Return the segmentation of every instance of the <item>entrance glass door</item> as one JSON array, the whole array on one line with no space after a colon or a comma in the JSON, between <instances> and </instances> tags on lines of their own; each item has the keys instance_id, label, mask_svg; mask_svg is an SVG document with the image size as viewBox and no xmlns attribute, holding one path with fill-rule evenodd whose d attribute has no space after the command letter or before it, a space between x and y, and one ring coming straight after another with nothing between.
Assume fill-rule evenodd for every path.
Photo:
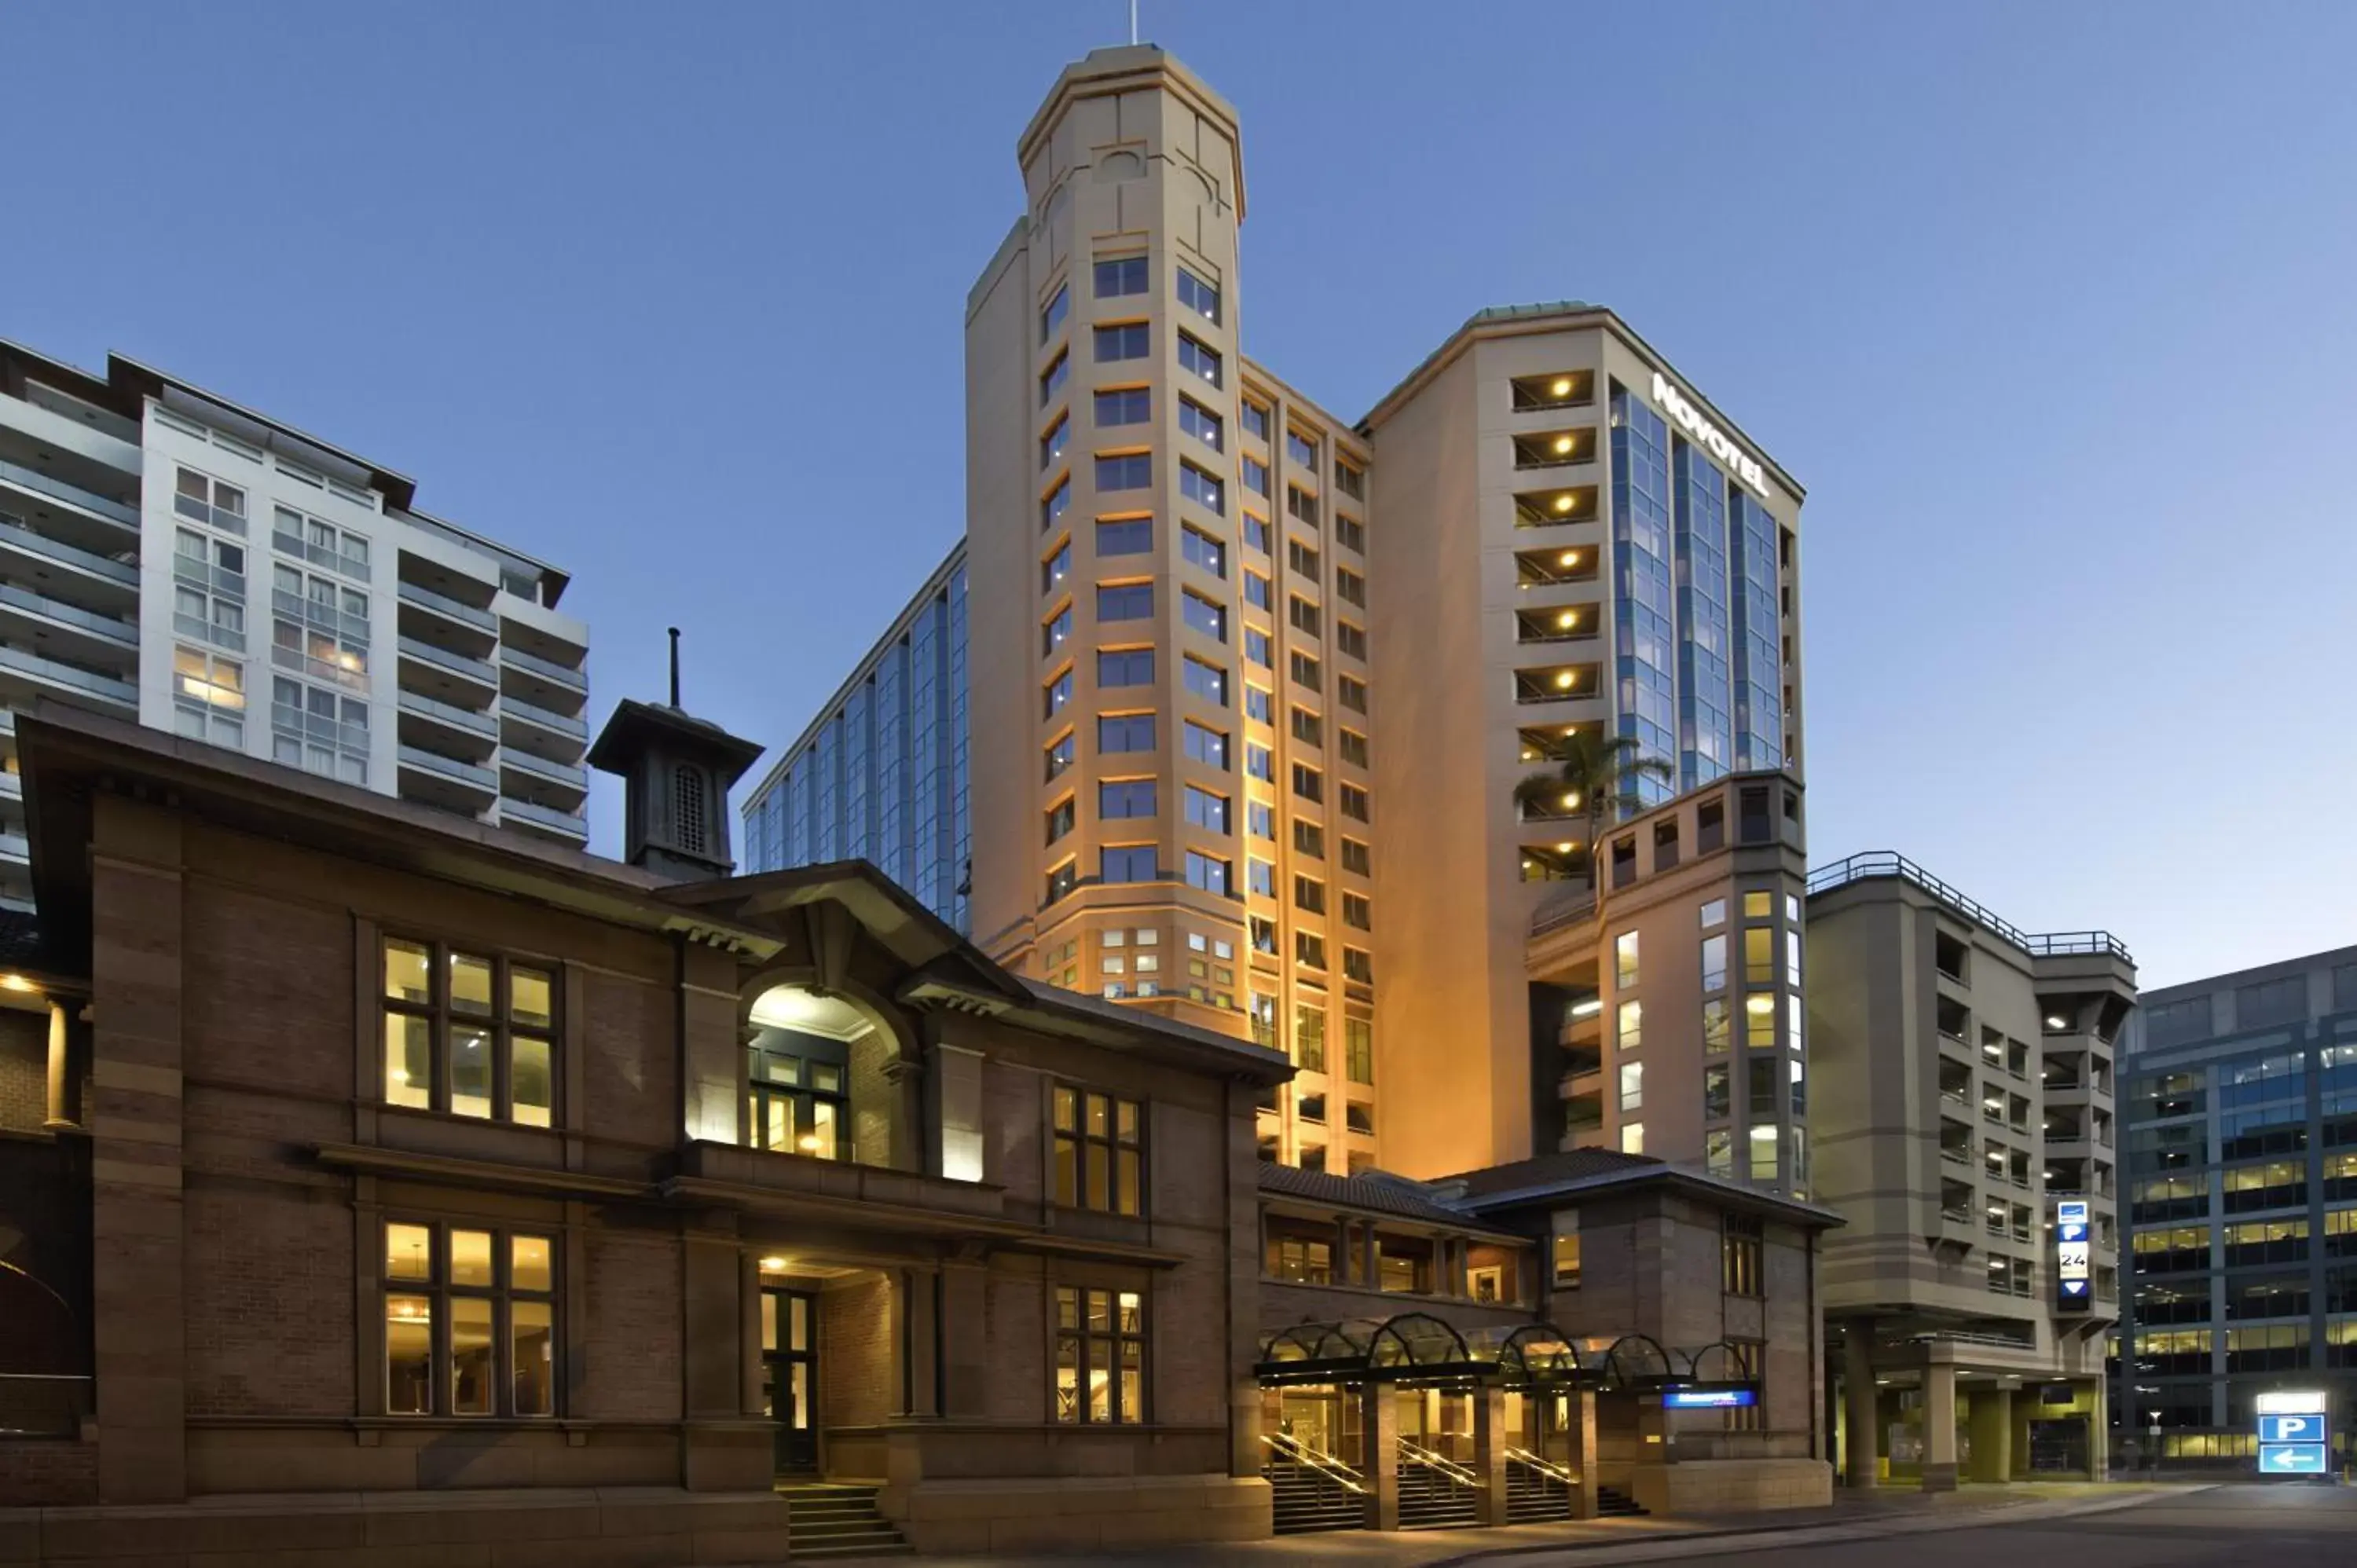
<instances>
[{"instance_id":1,"label":"entrance glass door","mask_svg":"<svg viewBox=\"0 0 2357 1568\"><path fill-rule=\"evenodd\" d=\"M761 1293L761 1318L764 1413L779 1423L775 1435L775 1468L779 1473L809 1472L817 1469L815 1408L818 1368L815 1348L815 1294L766 1286Z\"/></svg>"}]
</instances>

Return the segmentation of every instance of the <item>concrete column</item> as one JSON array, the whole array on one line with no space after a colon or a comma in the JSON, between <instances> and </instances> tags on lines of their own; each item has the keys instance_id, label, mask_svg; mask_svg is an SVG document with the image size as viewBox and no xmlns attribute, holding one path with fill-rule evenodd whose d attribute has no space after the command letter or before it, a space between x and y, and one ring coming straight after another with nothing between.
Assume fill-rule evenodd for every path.
<instances>
[{"instance_id":1,"label":"concrete column","mask_svg":"<svg viewBox=\"0 0 2357 1568\"><path fill-rule=\"evenodd\" d=\"M1337 1217L1336 1234L1333 1243L1333 1260L1332 1279L1335 1285L1345 1285L1354 1283L1355 1273L1352 1251L1353 1227L1347 1219Z\"/></svg>"},{"instance_id":2,"label":"concrete column","mask_svg":"<svg viewBox=\"0 0 2357 1568\"><path fill-rule=\"evenodd\" d=\"M1923 1369L1924 1457L1921 1468L1921 1490L1928 1493L1954 1490L1957 1481L1954 1367L1951 1361L1929 1361Z\"/></svg>"},{"instance_id":3,"label":"concrete column","mask_svg":"<svg viewBox=\"0 0 2357 1568\"><path fill-rule=\"evenodd\" d=\"M1494 1384L1475 1389L1471 1394L1475 1455L1473 1467L1480 1488L1479 1521L1486 1525L1506 1524L1508 1495L1506 1449L1515 1439L1505 1428L1505 1390Z\"/></svg>"},{"instance_id":4,"label":"concrete column","mask_svg":"<svg viewBox=\"0 0 2357 1568\"><path fill-rule=\"evenodd\" d=\"M1870 1489L1878 1485L1879 1440L1877 1388L1873 1369L1873 1322L1869 1319L1853 1318L1846 1324L1844 1367L1845 1434L1843 1452L1846 1484L1856 1489Z\"/></svg>"},{"instance_id":5,"label":"concrete column","mask_svg":"<svg viewBox=\"0 0 2357 1568\"><path fill-rule=\"evenodd\" d=\"M896 1319L899 1332L896 1354L901 1380L894 1395L896 1407L905 1401L906 1409L896 1409L896 1413L919 1418L936 1416L937 1364L935 1351L938 1341L934 1275L930 1272L905 1268L898 1272L895 1281Z\"/></svg>"},{"instance_id":6,"label":"concrete column","mask_svg":"<svg viewBox=\"0 0 2357 1568\"><path fill-rule=\"evenodd\" d=\"M1582 1386L1570 1396L1570 1464L1578 1477L1571 1494L1572 1517L1577 1520L1590 1520L1598 1516L1598 1470L1595 1390Z\"/></svg>"},{"instance_id":7,"label":"concrete column","mask_svg":"<svg viewBox=\"0 0 2357 1568\"><path fill-rule=\"evenodd\" d=\"M748 1418L763 1419L762 1402L763 1359L761 1352L761 1280L757 1249L746 1248L739 1254L740 1343L743 1348L740 1362L740 1412Z\"/></svg>"},{"instance_id":8,"label":"concrete column","mask_svg":"<svg viewBox=\"0 0 2357 1568\"><path fill-rule=\"evenodd\" d=\"M1389 1384L1371 1381L1363 1386L1364 1412L1362 1428L1366 1459L1365 1478L1369 1489L1367 1528L1381 1530L1399 1530L1398 1438L1399 1429L1396 1394Z\"/></svg>"},{"instance_id":9,"label":"concrete column","mask_svg":"<svg viewBox=\"0 0 2357 1568\"><path fill-rule=\"evenodd\" d=\"M2089 1448L2090 1479L2096 1481L2107 1481L2109 1477L2110 1443L2108 1423L2108 1380L2099 1376L2092 1383Z\"/></svg>"},{"instance_id":10,"label":"concrete column","mask_svg":"<svg viewBox=\"0 0 2357 1568\"><path fill-rule=\"evenodd\" d=\"M945 1262L942 1264L940 1314L943 1363L942 1370L942 1417L985 1417L990 1358L985 1331L987 1320L987 1268L978 1262Z\"/></svg>"},{"instance_id":11,"label":"concrete column","mask_svg":"<svg viewBox=\"0 0 2357 1568\"><path fill-rule=\"evenodd\" d=\"M1968 1423L1971 1443L1968 1477L1975 1482L2003 1483L2012 1479L2013 1397L2011 1391L2001 1387L1975 1390L1970 1396Z\"/></svg>"}]
</instances>

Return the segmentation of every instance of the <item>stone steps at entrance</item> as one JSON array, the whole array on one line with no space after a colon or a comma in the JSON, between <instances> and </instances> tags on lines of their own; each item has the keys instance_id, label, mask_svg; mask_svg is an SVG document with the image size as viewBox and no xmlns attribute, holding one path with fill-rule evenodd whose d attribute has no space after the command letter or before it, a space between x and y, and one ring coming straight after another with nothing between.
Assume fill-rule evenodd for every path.
<instances>
[{"instance_id":1,"label":"stone steps at entrance","mask_svg":"<svg viewBox=\"0 0 2357 1568\"><path fill-rule=\"evenodd\" d=\"M789 1507L789 1555L796 1560L914 1555L913 1549L876 1509L877 1487L812 1484L780 1486L777 1489Z\"/></svg>"},{"instance_id":2,"label":"stone steps at entrance","mask_svg":"<svg viewBox=\"0 0 2357 1568\"><path fill-rule=\"evenodd\" d=\"M1271 1484L1273 1498L1273 1533L1285 1534L1364 1528L1366 1505L1362 1495L1351 1493L1337 1482L1305 1466L1281 1464L1265 1466L1262 1474Z\"/></svg>"},{"instance_id":3,"label":"stone steps at entrance","mask_svg":"<svg viewBox=\"0 0 2357 1568\"><path fill-rule=\"evenodd\" d=\"M1598 1485L1598 1517L1650 1517L1650 1510L1641 1506L1627 1493L1619 1489Z\"/></svg>"},{"instance_id":4,"label":"stone steps at entrance","mask_svg":"<svg viewBox=\"0 0 2357 1568\"><path fill-rule=\"evenodd\" d=\"M1573 1511L1570 1487L1554 1476L1510 1458L1507 1466L1508 1492L1507 1521L1511 1524L1569 1520Z\"/></svg>"},{"instance_id":5,"label":"stone steps at entrance","mask_svg":"<svg viewBox=\"0 0 2357 1568\"><path fill-rule=\"evenodd\" d=\"M1474 1490L1426 1466L1404 1464L1399 1470L1399 1517L1401 1529L1458 1528L1478 1524L1480 1507Z\"/></svg>"}]
</instances>

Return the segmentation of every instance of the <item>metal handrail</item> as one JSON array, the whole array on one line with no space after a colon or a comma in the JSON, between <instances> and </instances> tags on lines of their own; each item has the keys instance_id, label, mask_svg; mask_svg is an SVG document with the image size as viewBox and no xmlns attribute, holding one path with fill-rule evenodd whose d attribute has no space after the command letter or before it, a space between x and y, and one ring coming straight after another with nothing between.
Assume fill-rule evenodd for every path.
<instances>
[{"instance_id":1,"label":"metal handrail","mask_svg":"<svg viewBox=\"0 0 2357 1568\"><path fill-rule=\"evenodd\" d=\"M1263 1434L1262 1439L1275 1453L1295 1463L1302 1464L1354 1492L1363 1494L1365 1489L1361 1474L1329 1455L1312 1448L1286 1434Z\"/></svg>"},{"instance_id":2,"label":"metal handrail","mask_svg":"<svg viewBox=\"0 0 2357 1568\"><path fill-rule=\"evenodd\" d=\"M1437 1471L1458 1485L1469 1487L1478 1487L1478 1478L1472 1470L1402 1437L1396 1444L1399 1457L1405 1462L1414 1464Z\"/></svg>"},{"instance_id":3,"label":"metal handrail","mask_svg":"<svg viewBox=\"0 0 2357 1568\"><path fill-rule=\"evenodd\" d=\"M1504 1450L1504 1456L1511 1462L1519 1462L1568 1486L1577 1485L1577 1477L1567 1467L1523 1448L1509 1446Z\"/></svg>"},{"instance_id":4,"label":"metal handrail","mask_svg":"<svg viewBox=\"0 0 2357 1568\"><path fill-rule=\"evenodd\" d=\"M2108 931L2093 930L2039 935L2022 931L1895 851L1859 853L1810 873L1805 890L1813 896L1872 877L1896 876L1914 884L1943 903L2037 957L2102 953L2133 962L2129 950Z\"/></svg>"}]
</instances>

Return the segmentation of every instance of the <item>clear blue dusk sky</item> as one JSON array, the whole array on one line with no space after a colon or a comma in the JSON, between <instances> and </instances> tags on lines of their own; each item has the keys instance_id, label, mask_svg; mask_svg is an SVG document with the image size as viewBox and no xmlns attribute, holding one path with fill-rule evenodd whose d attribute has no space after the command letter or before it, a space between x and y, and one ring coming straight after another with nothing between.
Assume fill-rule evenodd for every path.
<instances>
[{"instance_id":1,"label":"clear blue dusk sky","mask_svg":"<svg viewBox=\"0 0 2357 1568\"><path fill-rule=\"evenodd\" d=\"M2352 487L2357 351L2357 7L2343 4L1621 5L1145 0L1145 32L1200 70L1242 113L1249 188L1241 321L1250 352L1339 413L1355 417L1477 306L1573 296L1612 305L1809 488L1804 527L1812 838L1819 857L1897 847L2024 927L2115 929L2158 984L2357 940ZM594 635L597 702L660 693L663 626L685 628L690 706L781 746L961 531L962 303L1020 204L1013 141L1062 63L1126 33L1123 0L972 4L269 4L0 0L10 131L0 335L92 367L112 349L154 362L416 477L422 505L565 565ZM597 800L598 843L617 842L612 792Z\"/></svg>"}]
</instances>

